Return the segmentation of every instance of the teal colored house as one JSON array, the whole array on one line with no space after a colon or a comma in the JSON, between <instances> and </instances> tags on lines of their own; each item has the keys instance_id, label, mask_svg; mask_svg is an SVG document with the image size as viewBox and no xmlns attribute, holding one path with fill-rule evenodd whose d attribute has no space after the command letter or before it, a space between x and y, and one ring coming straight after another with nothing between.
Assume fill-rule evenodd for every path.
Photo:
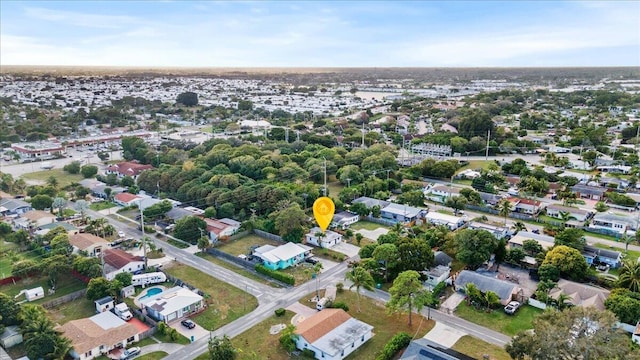
<instances>
[{"instance_id":1,"label":"teal colored house","mask_svg":"<svg viewBox=\"0 0 640 360\"><path fill-rule=\"evenodd\" d=\"M285 269L304 261L305 257L310 256L312 248L308 246L289 242L283 245L277 247L270 245L264 245L254 250L253 255L258 257L263 260L263 265L270 269L275 270Z\"/></svg>"}]
</instances>

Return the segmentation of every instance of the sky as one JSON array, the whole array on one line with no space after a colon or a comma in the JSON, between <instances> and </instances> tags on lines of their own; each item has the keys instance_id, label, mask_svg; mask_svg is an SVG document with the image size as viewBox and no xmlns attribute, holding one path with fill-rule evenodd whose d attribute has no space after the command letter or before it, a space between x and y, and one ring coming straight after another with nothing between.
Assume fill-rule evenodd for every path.
<instances>
[{"instance_id":1,"label":"sky","mask_svg":"<svg viewBox=\"0 0 640 360\"><path fill-rule=\"evenodd\" d=\"M136 1L70 1L66 2L1 0L0 5L0 65L68 65L170 67L452 67L583 66L640 66L640 1L427 1Z\"/></svg>"}]
</instances>

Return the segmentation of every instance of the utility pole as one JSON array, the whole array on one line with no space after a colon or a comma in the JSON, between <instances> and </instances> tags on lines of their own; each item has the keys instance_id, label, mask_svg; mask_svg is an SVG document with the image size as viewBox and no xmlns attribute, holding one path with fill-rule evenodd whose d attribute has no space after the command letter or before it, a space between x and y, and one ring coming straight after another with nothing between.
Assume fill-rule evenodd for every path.
<instances>
[{"instance_id":1,"label":"utility pole","mask_svg":"<svg viewBox=\"0 0 640 360\"><path fill-rule=\"evenodd\" d=\"M147 260L148 262L147 256L147 252L146 247L147 249L145 237L144 219L143 210L141 206L139 204L140 215L140 219L142 235L143 257L144 255L144 268L147 269Z\"/></svg>"},{"instance_id":2,"label":"utility pole","mask_svg":"<svg viewBox=\"0 0 640 360\"><path fill-rule=\"evenodd\" d=\"M327 196L327 168L326 157L323 157L324 161L324 185L323 192L324 196Z\"/></svg>"},{"instance_id":3,"label":"utility pole","mask_svg":"<svg viewBox=\"0 0 640 360\"><path fill-rule=\"evenodd\" d=\"M491 136L490 130L488 130L488 134L487 141L486 149L485 160L488 161L489 148L490 138L490 134Z\"/></svg>"},{"instance_id":4,"label":"utility pole","mask_svg":"<svg viewBox=\"0 0 640 360\"><path fill-rule=\"evenodd\" d=\"M285 142L288 143L289 141L289 128L287 128L289 127L285 128Z\"/></svg>"},{"instance_id":5,"label":"utility pole","mask_svg":"<svg viewBox=\"0 0 640 360\"><path fill-rule=\"evenodd\" d=\"M361 147L364 148L365 146L365 135L364 122L363 120L362 129L362 142Z\"/></svg>"},{"instance_id":6,"label":"utility pole","mask_svg":"<svg viewBox=\"0 0 640 360\"><path fill-rule=\"evenodd\" d=\"M346 179L348 184L348 189L350 186L350 184L351 178L348 178Z\"/></svg>"}]
</instances>

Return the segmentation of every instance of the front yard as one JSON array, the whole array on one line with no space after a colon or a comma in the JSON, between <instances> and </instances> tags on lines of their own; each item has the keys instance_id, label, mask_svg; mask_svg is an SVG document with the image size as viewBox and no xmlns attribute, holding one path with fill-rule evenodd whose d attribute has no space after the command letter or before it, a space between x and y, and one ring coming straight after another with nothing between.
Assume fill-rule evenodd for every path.
<instances>
[{"instance_id":1,"label":"front yard","mask_svg":"<svg viewBox=\"0 0 640 360\"><path fill-rule=\"evenodd\" d=\"M257 299L244 291L210 276L198 270L186 265L174 263L164 269L167 273L201 290L206 294L205 299L208 304L208 308L203 312L193 317L194 322L208 330L213 330L234 321L244 315L254 310L258 305Z\"/></svg>"},{"instance_id":2,"label":"front yard","mask_svg":"<svg viewBox=\"0 0 640 360\"><path fill-rule=\"evenodd\" d=\"M101 201L99 202L95 202L90 204L89 207L91 210L98 211L107 209L112 208L117 206L116 204L108 201Z\"/></svg>"},{"instance_id":3,"label":"front yard","mask_svg":"<svg viewBox=\"0 0 640 360\"><path fill-rule=\"evenodd\" d=\"M477 310L472 306L467 305L466 302L462 302L455 310L456 315L464 319L510 336L514 336L521 331L531 329L534 317L543 311L528 305L524 305L517 311L515 315L507 315L501 307L488 313L483 310Z\"/></svg>"},{"instance_id":4,"label":"front yard","mask_svg":"<svg viewBox=\"0 0 640 360\"><path fill-rule=\"evenodd\" d=\"M222 259L217 258L207 253L198 252L196 255L210 262L235 272L243 276L258 282L277 288L282 287L281 285L277 283L250 271L244 268L237 266Z\"/></svg>"},{"instance_id":5,"label":"front yard","mask_svg":"<svg viewBox=\"0 0 640 360\"><path fill-rule=\"evenodd\" d=\"M382 228L389 229L389 227L379 224L367 221L361 220L349 226L349 228L355 231L364 229L365 230L374 231L372 230L377 230L378 228Z\"/></svg>"},{"instance_id":6,"label":"front yard","mask_svg":"<svg viewBox=\"0 0 640 360\"><path fill-rule=\"evenodd\" d=\"M272 240L270 240L253 234L237 239L226 242L222 242L218 245L215 248L228 254L235 256L243 254L249 254L252 246L261 246L269 244L269 245L278 246L284 243Z\"/></svg>"},{"instance_id":7,"label":"front yard","mask_svg":"<svg viewBox=\"0 0 640 360\"><path fill-rule=\"evenodd\" d=\"M490 356L490 360L510 360L511 358L503 348L493 344L491 344L476 338L469 335L465 335L458 340L454 345L452 349L476 359L482 359L485 354Z\"/></svg>"}]
</instances>

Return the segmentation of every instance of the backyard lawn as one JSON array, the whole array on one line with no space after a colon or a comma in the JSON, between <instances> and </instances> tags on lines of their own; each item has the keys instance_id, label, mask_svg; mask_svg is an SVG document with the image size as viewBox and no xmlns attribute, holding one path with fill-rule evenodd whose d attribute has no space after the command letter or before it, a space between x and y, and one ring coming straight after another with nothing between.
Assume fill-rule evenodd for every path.
<instances>
[{"instance_id":1,"label":"backyard lawn","mask_svg":"<svg viewBox=\"0 0 640 360\"><path fill-rule=\"evenodd\" d=\"M72 320L86 318L95 315L96 311L94 302L83 297L47 310L49 316L54 322L62 325Z\"/></svg>"},{"instance_id":2,"label":"backyard lawn","mask_svg":"<svg viewBox=\"0 0 640 360\"><path fill-rule=\"evenodd\" d=\"M161 351L155 351L157 352L153 352L140 356L136 357L137 360L159 360L163 358L168 355L168 353Z\"/></svg>"},{"instance_id":3,"label":"backyard lawn","mask_svg":"<svg viewBox=\"0 0 640 360\"><path fill-rule=\"evenodd\" d=\"M208 304L208 308L203 312L193 317L194 321L208 330L214 330L239 318L255 309L258 305L257 299L251 295L237 288L219 280L191 267L181 264L176 263L164 269L167 273L201 290L206 294L205 299Z\"/></svg>"},{"instance_id":4,"label":"backyard lawn","mask_svg":"<svg viewBox=\"0 0 640 360\"><path fill-rule=\"evenodd\" d=\"M49 280L48 276L43 276L23 279L13 284L9 284L0 286L0 292L12 297L16 296L22 289L31 289L37 287L42 286L45 292L45 297L30 303L41 304L70 293L86 288L86 284L68 274L59 276L56 287L56 292L52 295L48 295L48 289L50 289ZM20 301L24 299L23 297L16 299Z\"/></svg>"},{"instance_id":5,"label":"backyard lawn","mask_svg":"<svg viewBox=\"0 0 640 360\"><path fill-rule=\"evenodd\" d=\"M83 179L82 175L78 174L70 174L66 172L61 169L52 169L23 174L21 177L26 180L31 180L42 181L44 184L51 176L55 177L58 182L58 187L63 188L73 183L77 183ZM39 165L35 164L34 167Z\"/></svg>"},{"instance_id":6,"label":"backyard lawn","mask_svg":"<svg viewBox=\"0 0 640 360\"><path fill-rule=\"evenodd\" d=\"M252 246L260 246L270 244L268 245L278 246L283 244L277 241L270 240L256 235L252 234L238 239L222 243L214 248L216 249L235 256L242 254L249 254Z\"/></svg>"},{"instance_id":7,"label":"backyard lawn","mask_svg":"<svg viewBox=\"0 0 640 360\"><path fill-rule=\"evenodd\" d=\"M526 305L522 306L515 315L507 315L502 308L496 309L489 313L483 310L477 310L473 307L466 304L466 302L462 302L456 309L455 313L459 317L477 324L494 330L510 336L516 335L519 331L531 329L534 317L542 312L542 310Z\"/></svg>"},{"instance_id":8,"label":"backyard lawn","mask_svg":"<svg viewBox=\"0 0 640 360\"><path fill-rule=\"evenodd\" d=\"M89 207L91 210L98 211L115 207L117 206L116 204L108 201L103 201L99 202L91 203Z\"/></svg>"},{"instance_id":9,"label":"backyard lawn","mask_svg":"<svg viewBox=\"0 0 640 360\"><path fill-rule=\"evenodd\" d=\"M465 335L458 340L454 345L452 349L476 359L482 359L485 354L490 356L489 359L494 360L510 360L511 358L503 348L493 344L491 344L476 338L469 335Z\"/></svg>"},{"instance_id":10,"label":"backyard lawn","mask_svg":"<svg viewBox=\"0 0 640 360\"><path fill-rule=\"evenodd\" d=\"M361 230L363 229L371 231L375 230L379 228L387 228L388 230L388 227L383 225L367 221L359 221L349 226L353 231L357 230Z\"/></svg>"}]
</instances>

